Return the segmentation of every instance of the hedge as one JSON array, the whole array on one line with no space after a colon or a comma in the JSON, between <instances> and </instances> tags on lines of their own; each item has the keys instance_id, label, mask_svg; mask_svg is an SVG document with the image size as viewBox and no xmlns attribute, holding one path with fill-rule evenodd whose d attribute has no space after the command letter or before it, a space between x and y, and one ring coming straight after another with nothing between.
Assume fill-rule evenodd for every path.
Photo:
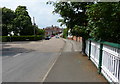
<instances>
[{"instance_id":1,"label":"hedge","mask_svg":"<svg viewBox=\"0 0 120 84\"><path fill-rule=\"evenodd\" d=\"M2 39L2 42L17 41L28 41L26 40L30 41L34 41L41 40L45 37L41 35L36 35L38 36L0 36L0 42Z\"/></svg>"}]
</instances>

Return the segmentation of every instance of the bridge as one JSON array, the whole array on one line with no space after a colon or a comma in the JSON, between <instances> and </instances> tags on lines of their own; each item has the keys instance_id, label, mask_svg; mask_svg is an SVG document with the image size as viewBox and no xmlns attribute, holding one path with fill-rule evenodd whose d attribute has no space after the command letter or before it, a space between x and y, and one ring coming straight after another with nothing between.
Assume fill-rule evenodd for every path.
<instances>
[{"instance_id":1,"label":"bridge","mask_svg":"<svg viewBox=\"0 0 120 84\"><path fill-rule=\"evenodd\" d=\"M99 42L98 40L98 42L92 39L90 39L86 41L86 53L89 59L90 60L94 63L98 70L98 73L103 75L109 82L119 82L120 84L120 44L113 43L107 42Z\"/></svg>"}]
</instances>

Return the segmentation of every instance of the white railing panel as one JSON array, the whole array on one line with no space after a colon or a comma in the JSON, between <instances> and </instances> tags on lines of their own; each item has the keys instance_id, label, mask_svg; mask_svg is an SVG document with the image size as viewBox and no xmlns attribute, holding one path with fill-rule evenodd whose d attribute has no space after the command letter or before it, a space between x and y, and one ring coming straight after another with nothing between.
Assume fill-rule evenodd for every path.
<instances>
[{"instance_id":1,"label":"white railing panel","mask_svg":"<svg viewBox=\"0 0 120 84\"><path fill-rule=\"evenodd\" d=\"M103 50L102 55L102 67L101 65L102 70L101 70L103 75L104 75L109 82L119 82L120 80L120 49L105 45L103 45L103 49L101 50ZM91 42L91 49L90 58L93 63L98 67L99 61L99 56L100 48L100 44L96 42ZM86 53L89 57L89 42L91 41L86 41Z\"/></svg>"},{"instance_id":2,"label":"white railing panel","mask_svg":"<svg viewBox=\"0 0 120 84\"><path fill-rule=\"evenodd\" d=\"M91 59L98 68L99 58L99 52L100 44L96 42L91 42L91 56L90 54L91 58Z\"/></svg>"},{"instance_id":3,"label":"white railing panel","mask_svg":"<svg viewBox=\"0 0 120 84\"><path fill-rule=\"evenodd\" d=\"M87 39L86 44L86 48L85 53L86 51L87 56L89 56L89 43L90 43Z\"/></svg>"},{"instance_id":4,"label":"white railing panel","mask_svg":"<svg viewBox=\"0 0 120 84\"><path fill-rule=\"evenodd\" d=\"M118 79L120 79L120 51L119 53L120 50L118 48L114 48L106 45L103 45L103 49L102 64L102 73L109 78L109 80L116 82L118 82Z\"/></svg>"}]
</instances>

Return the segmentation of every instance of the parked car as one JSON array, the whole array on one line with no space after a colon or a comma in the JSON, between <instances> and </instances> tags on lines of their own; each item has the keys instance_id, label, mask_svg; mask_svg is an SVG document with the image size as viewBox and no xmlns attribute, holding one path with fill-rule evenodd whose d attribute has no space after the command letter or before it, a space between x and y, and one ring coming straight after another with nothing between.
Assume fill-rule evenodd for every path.
<instances>
[{"instance_id":1,"label":"parked car","mask_svg":"<svg viewBox=\"0 0 120 84\"><path fill-rule=\"evenodd\" d=\"M48 36L44 38L46 39L44 40L47 40L52 39L50 38L52 37Z\"/></svg>"},{"instance_id":2,"label":"parked car","mask_svg":"<svg viewBox=\"0 0 120 84\"><path fill-rule=\"evenodd\" d=\"M56 38L59 38L59 36L56 36Z\"/></svg>"},{"instance_id":3,"label":"parked car","mask_svg":"<svg viewBox=\"0 0 120 84\"><path fill-rule=\"evenodd\" d=\"M54 35L51 35L51 37L54 37Z\"/></svg>"}]
</instances>

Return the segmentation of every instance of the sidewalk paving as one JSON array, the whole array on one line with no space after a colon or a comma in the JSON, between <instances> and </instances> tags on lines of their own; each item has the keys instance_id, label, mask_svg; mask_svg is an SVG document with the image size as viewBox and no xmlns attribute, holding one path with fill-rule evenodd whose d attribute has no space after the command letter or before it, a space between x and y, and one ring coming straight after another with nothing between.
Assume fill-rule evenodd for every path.
<instances>
[{"instance_id":1,"label":"sidewalk paving","mask_svg":"<svg viewBox=\"0 0 120 84\"><path fill-rule=\"evenodd\" d=\"M98 74L97 69L93 63L90 60L89 61L87 56L83 56L80 52L65 52L63 51L61 55L58 59L57 61L48 75L45 81L46 82L99 82L106 83L107 81L102 75Z\"/></svg>"}]
</instances>

